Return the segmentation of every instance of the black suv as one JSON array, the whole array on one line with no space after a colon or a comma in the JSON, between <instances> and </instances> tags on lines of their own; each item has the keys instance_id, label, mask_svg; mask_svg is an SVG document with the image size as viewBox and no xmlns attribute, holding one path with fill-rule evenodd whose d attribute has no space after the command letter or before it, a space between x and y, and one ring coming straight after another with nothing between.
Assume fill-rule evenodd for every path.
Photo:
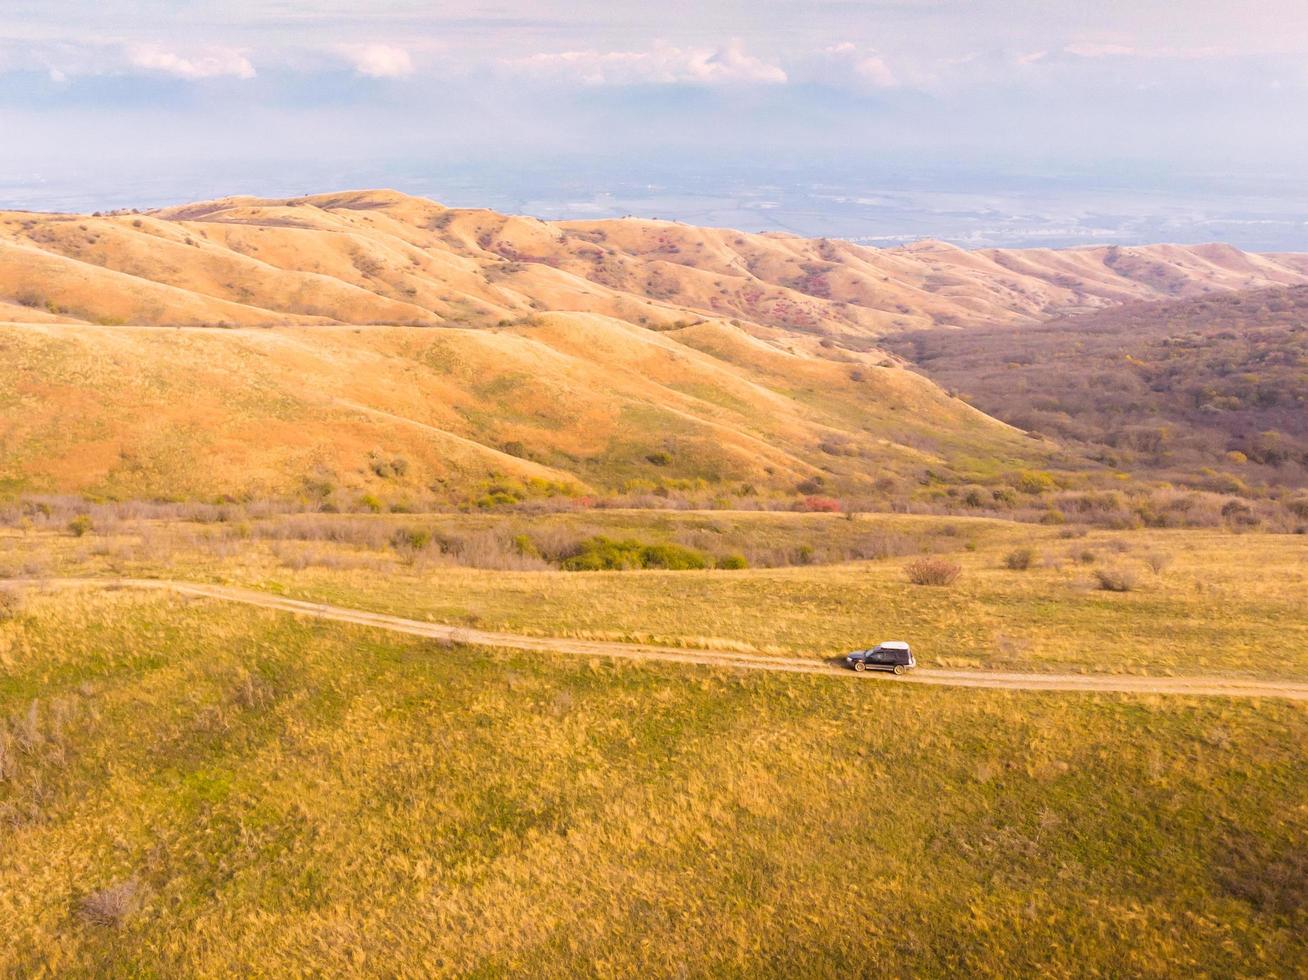
<instances>
[{"instance_id":1,"label":"black suv","mask_svg":"<svg viewBox=\"0 0 1308 980\"><path fill-rule=\"evenodd\" d=\"M863 671L869 669L890 671L898 675L917 665L908 643L901 641L889 641L878 645L871 649L856 651L845 656L846 663L856 671Z\"/></svg>"}]
</instances>

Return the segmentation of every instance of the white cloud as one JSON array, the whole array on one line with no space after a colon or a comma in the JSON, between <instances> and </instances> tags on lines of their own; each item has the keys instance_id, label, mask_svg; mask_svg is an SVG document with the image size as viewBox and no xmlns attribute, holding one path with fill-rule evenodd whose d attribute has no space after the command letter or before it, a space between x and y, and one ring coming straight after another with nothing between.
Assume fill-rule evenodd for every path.
<instances>
[{"instance_id":1,"label":"white cloud","mask_svg":"<svg viewBox=\"0 0 1308 980\"><path fill-rule=\"evenodd\" d=\"M200 56L185 57L157 46L147 45L132 48L128 55L129 65L140 70L159 72L186 79L195 80L227 76L248 79L255 77L256 71L251 62L239 51L232 49L212 49Z\"/></svg>"},{"instance_id":2,"label":"white cloud","mask_svg":"<svg viewBox=\"0 0 1308 980\"><path fill-rule=\"evenodd\" d=\"M675 84L714 84L735 83L780 84L787 82L787 74L782 68L747 53L738 40L716 48L680 48L660 43L645 51L602 51L591 50L545 53L503 61L512 70L576 80L591 85Z\"/></svg>"},{"instance_id":3,"label":"white cloud","mask_svg":"<svg viewBox=\"0 0 1308 980\"><path fill-rule=\"evenodd\" d=\"M813 66L813 73L819 80L838 85L851 85L857 88L889 89L899 87L901 82L896 73L879 53L861 48L852 43L844 42L823 49L819 63Z\"/></svg>"},{"instance_id":4,"label":"white cloud","mask_svg":"<svg viewBox=\"0 0 1308 980\"><path fill-rule=\"evenodd\" d=\"M412 58L407 50L398 46L376 43L359 45L348 45L341 48L342 52L358 74L372 78L397 78L407 76L413 73L414 69Z\"/></svg>"}]
</instances>

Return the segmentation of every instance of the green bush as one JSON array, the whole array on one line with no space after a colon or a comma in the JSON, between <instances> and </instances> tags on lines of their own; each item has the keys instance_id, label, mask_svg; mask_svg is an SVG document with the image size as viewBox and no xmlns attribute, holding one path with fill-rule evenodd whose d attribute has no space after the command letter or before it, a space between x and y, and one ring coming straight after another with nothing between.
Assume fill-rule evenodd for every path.
<instances>
[{"instance_id":1,"label":"green bush","mask_svg":"<svg viewBox=\"0 0 1308 980\"><path fill-rule=\"evenodd\" d=\"M717 566L719 569L730 570L737 570L749 568L749 562L744 556L737 554L723 556L718 559Z\"/></svg>"},{"instance_id":2,"label":"green bush","mask_svg":"<svg viewBox=\"0 0 1308 980\"><path fill-rule=\"evenodd\" d=\"M517 534L512 540L512 545L517 554L522 557L535 558L541 558L541 553L538 547L532 538L526 534Z\"/></svg>"},{"instance_id":3,"label":"green bush","mask_svg":"<svg viewBox=\"0 0 1308 980\"><path fill-rule=\"evenodd\" d=\"M647 545L632 539L618 541L598 535L582 543L576 553L564 559L560 566L565 570L579 571L635 569L655 569L678 570L701 569L710 567L709 559L703 553L675 544Z\"/></svg>"},{"instance_id":4,"label":"green bush","mask_svg":"<svg viewBox=\"0 0 1308 980\"><path fill-rule=\"evenodd\" d=\"M83 514L77 516L71 520L67 526L69 531L76 537L81 537L93 530L93 523L91 519L88 515Z\"/></svg>"},{"instance_id":5,"label":"green bush","mask_svg":"<svg viewBox=\"0 0 1308 980\"><path fill-rule=\"evenodd\" d=\"M393 534L391 540L392 546L398 550L417 551L423 550L431 544L432 538L431 532L425 529L399 528Z\"/></svg>"},{"instance_id":6,"label":"green bush","mask_svg":"<svg viewBox=\"0 0 1308 980\"><path fill-rule=\"evenodd\" d=\"M1041 471L1022 471L1017 481L1017 488L1024 493L1035 495L1053 489L1056 484L1051 474Z\"/></svg>"}]
</instances>

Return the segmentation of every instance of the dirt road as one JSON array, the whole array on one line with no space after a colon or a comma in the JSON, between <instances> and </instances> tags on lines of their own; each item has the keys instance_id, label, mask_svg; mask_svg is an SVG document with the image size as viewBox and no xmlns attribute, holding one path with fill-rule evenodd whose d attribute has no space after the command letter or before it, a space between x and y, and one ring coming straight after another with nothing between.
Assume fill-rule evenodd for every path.
<instances>
[{"instance_id":1,"label":"dirt road","mask_svg":"<svg viewBox=\"0 0 1308 980\"><path fill-rule=\"evenodd\" d=\"M172 592L180 595L229 601L306 616L446 641L492 647L563 654L820 675L860 680L876 678L885 682L1015 690L1105 692L1243 697L1272 697L1308 701L1308 681L1284 681L1247 678L1190 676L1170 677L1026 673L977 670L918 669L898 677L879 672L857 673L827 661L565 638L537 637L429 623L390 615L287 598L263 592L231 586L149 579L56 579L37 582L26 580L0 581L0 585L65 588L130 588Z\"/></svg>"}]
</instances>

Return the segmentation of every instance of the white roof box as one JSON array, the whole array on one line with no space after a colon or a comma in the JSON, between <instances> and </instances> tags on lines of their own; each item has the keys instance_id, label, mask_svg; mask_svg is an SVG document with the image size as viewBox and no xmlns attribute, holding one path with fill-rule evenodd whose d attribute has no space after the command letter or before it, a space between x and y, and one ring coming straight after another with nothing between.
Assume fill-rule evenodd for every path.
<instances>
[{"instance_id":1,"label":"white roof box","mask_svg":"<svg viewBox=\"0 0 1308 980\"><path fill-rule=\"evenodd\" d=\"M910 648L908 643L904 641L888 641L877 644L879 649L896 650L908 651Z\"/></svg>"}]
</instances>

